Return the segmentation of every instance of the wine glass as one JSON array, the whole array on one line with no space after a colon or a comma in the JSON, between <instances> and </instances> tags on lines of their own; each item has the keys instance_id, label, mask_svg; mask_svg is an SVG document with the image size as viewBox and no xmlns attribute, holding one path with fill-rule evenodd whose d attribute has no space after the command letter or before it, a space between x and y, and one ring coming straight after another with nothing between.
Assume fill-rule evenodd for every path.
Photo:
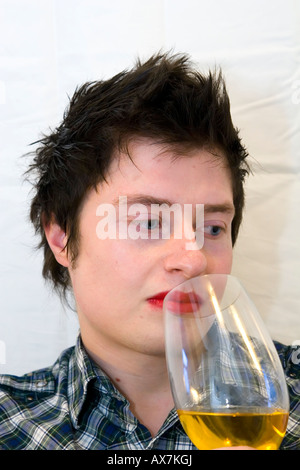
<instances>
[{"instance_id":1,"label":"wine glass","mask_svg":"<svg viewBox=\"0 0 300 470\"><path fill-rule=\"evenodd\" d=\"M169 292L164 300L166 355L169 377L176 409L185 432L198 449L211 449L236 446L248 446L257 449L273 450L278 449L285 434L288 419L289 399L283 370L275 347L255 307L238 279L233 276L224 274L214 274L196 277L185 282Z\"/></svg>"}]
</instances>

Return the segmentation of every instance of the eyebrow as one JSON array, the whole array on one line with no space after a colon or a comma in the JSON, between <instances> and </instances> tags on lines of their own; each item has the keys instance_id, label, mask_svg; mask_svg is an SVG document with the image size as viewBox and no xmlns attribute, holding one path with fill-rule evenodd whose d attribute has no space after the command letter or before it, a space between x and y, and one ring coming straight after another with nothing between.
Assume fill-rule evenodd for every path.
<instances>
[{"instance_id":1,"label":"eyebrow","mask_svg":"<svg viewBox=\"0 0 300 470\"><path fill-rule=\"evenodd\" d=\"M229 202L226 202L222 204L205 204L204 207L204 212L207 213L217 213L215 212L223 213L234 214L235 213L235 209L233 204Z\"/></svg>"},{"instance_id":2,"label":"eyebrow","mask_svg":"<svg viewBox=\"0 0 300 470\"><path fill-rule=\"evenodd\" d=\"M150 195L140 194L136 194L132 195L125 195L127 204L133 204L137 203L146 205L157 204L161 205L165 204L170 206L175 203L165 198L158 198ZM113 205L119 206L117 205L122 204L123 204L122 200L119 200L124 196L119 196L119 197L113 200Z\"/></svg>"},{"instance_id":3,"label":"eyebrow","mask_svg":"<svg viewBox=\"0 0 300 470\"><path fill-rule=\"evenodd\" d=\"M160 205L165 204L171 206L177 203L168 199L155 197L155 196L143 194L135 194L133 195L126 195L126 200L127 204L135 204L135 203L147 205L155 204ZM218 213L226 213L234 215L235 209L233 203L229 202L223 202L225 203L211 204L204 204L204 210L205 214ZM113 205L118 206L119 204L123 204L122 200L122 196L120 196L112 201Z\"/></svg>"}]
</instances>

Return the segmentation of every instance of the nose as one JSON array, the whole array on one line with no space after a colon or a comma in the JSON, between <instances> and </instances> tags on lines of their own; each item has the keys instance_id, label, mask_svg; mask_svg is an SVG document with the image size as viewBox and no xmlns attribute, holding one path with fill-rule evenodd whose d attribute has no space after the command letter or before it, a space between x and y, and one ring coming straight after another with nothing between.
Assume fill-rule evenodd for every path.
<instances>
[{"instance_id":1,"label":"nose","mask_svg":"<svg viewBox=\"0 0 300 470\"><path fill-rule=\"evenodd\" d=\"M177 240L170 240L172 247L165 258L164 262L166 271L170 272L179 273L186 279L197 276L205 274L207 266L207 260L204 251L199 249L190 249L186 243L181 243Z\"/></svg>"}]
</instances>

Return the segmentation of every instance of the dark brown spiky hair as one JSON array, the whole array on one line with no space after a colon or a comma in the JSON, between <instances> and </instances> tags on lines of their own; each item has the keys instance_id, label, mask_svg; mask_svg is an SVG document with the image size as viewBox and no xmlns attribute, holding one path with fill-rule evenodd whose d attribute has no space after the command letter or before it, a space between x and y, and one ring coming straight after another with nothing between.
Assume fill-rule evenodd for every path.
<instances>
[{"instance_id":1,"label":"dark brown spiky hair","mask_svg":"<svg viewBox=\"0 0 300 470\"><path fill-rule=\"evenodd\" d=\"M69 271L57 262L47 242L43 228L53 217L68 236L67 248L75 261L79 250L78 215L85 196L89 190L104 181L116 150L125 149L130 139L144 137L153 139L157 142L189 151L198 148L218 149L225 157L231 173L235 214L232 226L232 242L235 243L242 218L244 202L244 179L249 169L246 160L248 154L241 142L238 130L233 126L230 110L230 104L221 71L210 71L205 75L198 72L191 63L188 56L181 54L158 53L142 63L139 59L131 70L126 70L107 80L86 83L75 91L60 125L40 140L27 174L33 177L34 195L31 206L30 216L36 230L41 236L40 246L44 251L43 276L52 281L55 288L64 293L70 285Z\"/></svg>"}]
</instances>

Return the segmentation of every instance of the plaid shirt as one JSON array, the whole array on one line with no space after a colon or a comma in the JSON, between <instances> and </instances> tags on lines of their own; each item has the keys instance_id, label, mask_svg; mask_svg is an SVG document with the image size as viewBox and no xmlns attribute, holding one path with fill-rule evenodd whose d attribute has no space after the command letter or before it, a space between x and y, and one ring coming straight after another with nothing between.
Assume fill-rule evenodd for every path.
<instances>
[{"instance_id":1,"label":"plaid shirt","mask_svg":"<svg viewBox=\"0 0 300 470\"><path fill-rule=\"evenodd\" d=\"M153 439L150 433L131 413L128 402L113 385L106 375L91 362L78 338L77 345L64 351L53 366L20 377L5 375L0 376L0 449L5 450L21 449L32 450L69 450L86 449L97 450L143 450L147 449L164 450L194 450L195 448L183 430L175 410L171 411L157 435ZM275 343L285 371L289 388L291 409L286 435L280 449L300 449L300 361L291 360L295 352L292 348Z\"/></svg>"}]
</instances>

